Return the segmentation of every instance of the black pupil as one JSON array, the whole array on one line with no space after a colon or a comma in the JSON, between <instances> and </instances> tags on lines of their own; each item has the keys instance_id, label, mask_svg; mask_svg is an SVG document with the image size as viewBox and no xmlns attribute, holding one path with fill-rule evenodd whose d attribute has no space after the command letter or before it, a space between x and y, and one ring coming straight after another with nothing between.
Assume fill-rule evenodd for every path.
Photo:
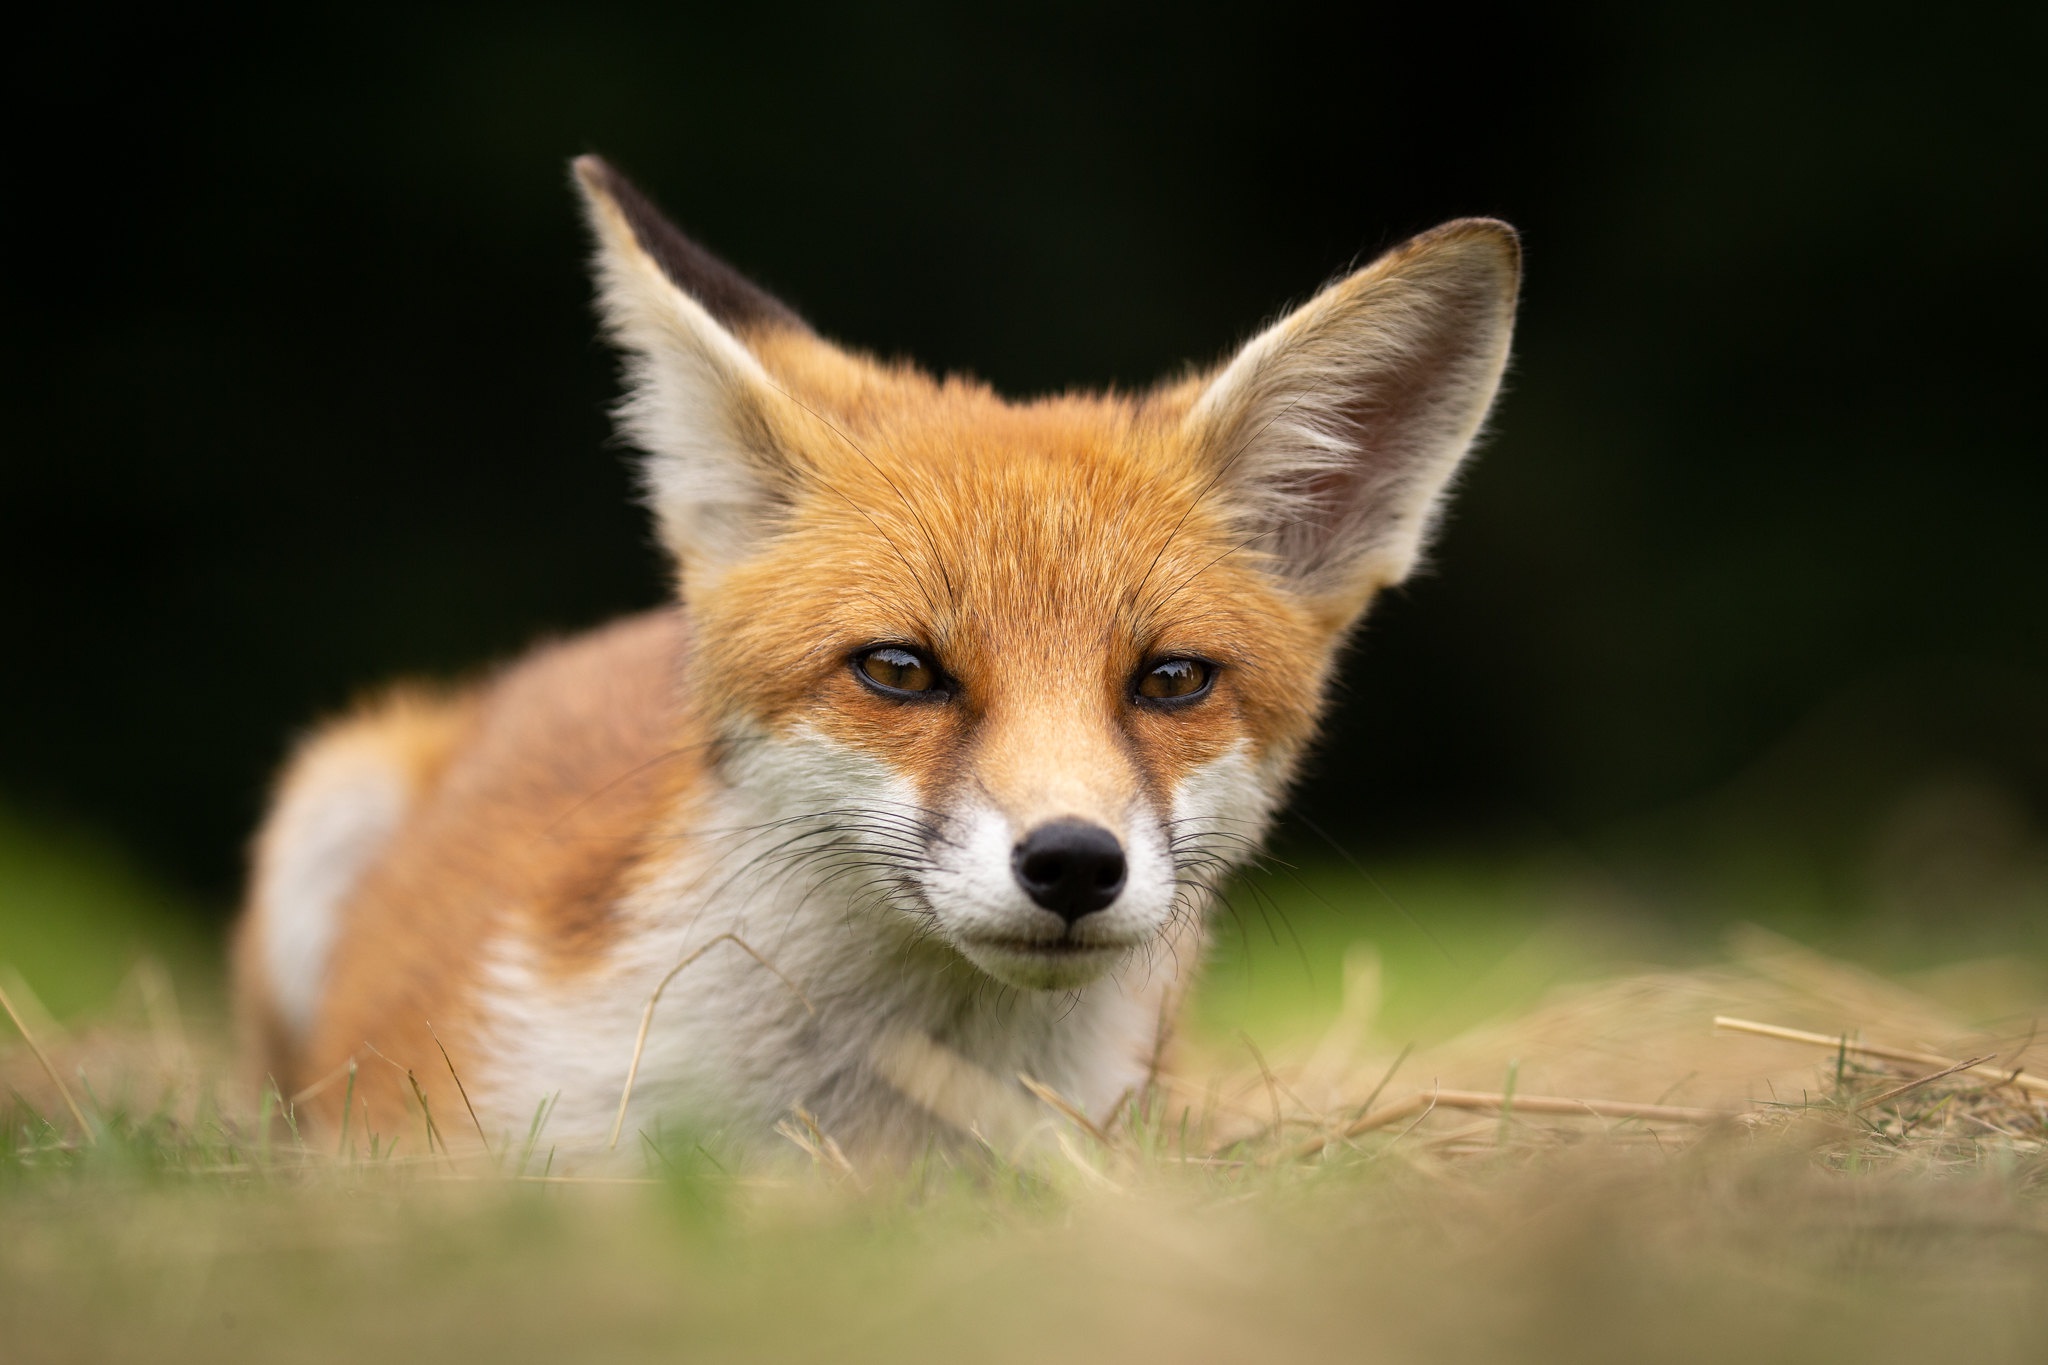
<instances>
[{"instance_id":1,"label":"black pupil","mask_svg":"<svg viewBox=\"0 0 2048 1365\"><path fill-rule=\"evenodd\" d=\"M871 679L884 685L908 691L923 691L927 685L924 663L917 656L906 650L895 648L883 648L870 653L865 661L864 670Z\"/></svg>"},{"instance_id":2,"label":"black pupil","mask_svg":"<svg viewBox=\"0 0 2048 1365\"><path fill-rule=\"evenodd\" d=\"M1198 689L1201 681L1201 674L1198 666L1190 660L1172 660L1157 666L1153 671L1154 686L1151 690L1158 696L1175 697L1186 695Z\"/></svg>"}]
</instances>

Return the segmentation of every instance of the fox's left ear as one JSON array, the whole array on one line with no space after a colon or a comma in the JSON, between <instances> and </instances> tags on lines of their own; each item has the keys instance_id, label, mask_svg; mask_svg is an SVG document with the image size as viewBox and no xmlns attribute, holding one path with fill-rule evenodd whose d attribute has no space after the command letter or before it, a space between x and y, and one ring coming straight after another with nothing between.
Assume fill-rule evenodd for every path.
<instances>
[{"instance_id":1,"label":"fox's left ear","mask_svg":"<svg viewBox=\"0 0 2048 1365\"><path fill-rule=\"evenodd\" d=\"M1465 218L1420 235L1340 281L1249 342L1201 391L1186 419L1189 434L1213 462L1250 536L1337 625L1353 619L1379 589L1403 580L1418 563L1455 471L1482 429L1507 363L1519 284L1520 252L1515 231L1496 220Z\"/></svg>"},{"instance_id":2,"label":"fox's left ear","mask_svg":"<svg viewBox=\"0 0 2048 1365\"><path fill-rule=\"evenodd\" d=\"M768 375L748 343L773 330L810 331L795 313L676 229L634 185L599 157L583 156L573 164L596 241L596 268L606 329L625 354L628 395L618 411L622 431L644 454L644 485L663 540L676 558L685 589L701 584L741 555L789 502L800 475L779 435L791 421L790 401Z\"/></svg>"}]
</instances>

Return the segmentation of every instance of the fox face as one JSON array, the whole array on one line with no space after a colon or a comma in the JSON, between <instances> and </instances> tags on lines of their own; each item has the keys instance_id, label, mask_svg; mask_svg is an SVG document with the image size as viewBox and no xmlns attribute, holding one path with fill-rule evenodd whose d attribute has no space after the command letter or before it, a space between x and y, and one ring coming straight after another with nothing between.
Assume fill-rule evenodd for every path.
<instances>
[{"instance_id":1,"label":"fox face","mask_svg":"<svg viewBox=\"0 0 2048 1365\"><path fill-rule=\"evenodd\" d=\"M644 488L676 572L692 645L685 691L727 790L744 794L756 862L803 867L884 937L958 956L1001 984L1037 991L1078 989L1136 956L1180 951L1216 882L1255 850L1323 711L1335 654L1378 592L1414 570L1457 467L1480 431L1506 365L1520 266L1514 233L1489 219L1446 224L1328 287L1212 371L1137 395L1067 395L1014 405L968 379L939 378L843 350L688 241L601 160L576 163L596 241L603 314L628 366L621 426L643 454Z\"/></svg>"},{"instance_id":2,"label":"fox face","mask_svg":"<svg viewBox=\"0 0 2048 1365\"><path fill-rule=\"evenodd\" d=\"M913 402L826 429L781 523L755 552L686 598L699 625L699 697L716 687L728 776L738 788L772 794L770 816L783 821L830 818L856 833L866 867L843 880L876 886L888 906L998 979L1020 987L1072 988L1159 939L1176 916L1199 910L1195 889L1256 839L1322 692L1327 649L1305 612L1256 567L1229 554L1243 532L1203 506L1200 466L1168 462L1173 446L1152 416L1134 410L1105 425L1093 405L1048 409L991 428L981 397L899 375ZM884 451L872 469L854 447Z\"/></svg>"}]
</instances>

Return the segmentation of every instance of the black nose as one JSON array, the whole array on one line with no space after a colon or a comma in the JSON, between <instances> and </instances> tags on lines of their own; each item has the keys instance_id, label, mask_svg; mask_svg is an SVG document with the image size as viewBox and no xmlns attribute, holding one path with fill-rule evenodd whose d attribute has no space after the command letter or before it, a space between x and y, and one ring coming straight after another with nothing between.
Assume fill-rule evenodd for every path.
<instances>
[{"instance_id":1,"label":"black nose","mask_svg":"<svg viewBox=\"0 0 2048 1365\"><path fill-rule=\"evenodd\" d=\"M1038 827L1015 847L1012 861L1015 878L1037 904L1057 914L1070 923L1111 904L1123 888L1127 862L1117 837L1102 827L1079 820L1060 820Z\"/></svg>"}]
</instances>

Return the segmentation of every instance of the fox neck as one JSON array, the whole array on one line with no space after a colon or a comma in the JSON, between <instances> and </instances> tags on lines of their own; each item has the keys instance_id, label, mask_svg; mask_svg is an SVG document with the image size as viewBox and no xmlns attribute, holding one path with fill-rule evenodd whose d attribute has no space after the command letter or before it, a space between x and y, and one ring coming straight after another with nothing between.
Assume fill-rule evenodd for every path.
<instances>
[{"instance_id":1,"label":"fox neck","mask_svg":"<svg viewBox=\"0 0 2048 1365\"><path fill-rule=\"evenodd\" d=\"M649 997L682 962L655 1007L634 1081L625 1132L653 1124L656 1115L759 1133L801 1108L850 1150L914 1152L935 1132L1002 1127L1001 1108L1026 1104L1020 1074L1052 1088L1099 1117L1148 1074L1182 977L1199 959L1202 904L1191 903L1178 937L1153 944L1101 978L1071 991L1024 991L988 977L935 935L891 870L903 847L889 822L915 806L900 792L877 792L861 807L847 801L848 781L873 776L780 760L776 748L742 736L697 790L670 809L635 885L618 907L619 932L605 967L568 986L545 989L533 958L508 939L494 959L501 1075L526 1078L511 1107L559 1090L551 1132L587 1141L610 1127L633 1057L632 1044Z\"/></svg>"},{"instance_id":2,"label":"fox neck","mask_svg":"<svg viewBox=\"0 0 2048 1365\"><path fill-rule=\"evenodd\" d=\"M1100 1114L1142 1075L1155 1050L1163 1003L1178 987L1178 967L1199 957L1198 943L1152 945L1103 977L1068 992L1023 990L988 977L939 936L909 877L915 846L941 819L920 807L914 791L851 758L835 765L808 743L793 763L787 745L742 742L729 753L716 788L722 819L687 860L696 867L724 867L690 893L658 898L647 908L696 944L728 932L760 954L773 971L734 944L720 946L727 986L763 1031L759 1046L750 1045L751 1027L730 1035L739 1046L729 1062L748 1099L774 1104L773 1120L800 1104L845 1141L873 1149L917 1141L935 1125L996 1122L969 1092L1011 1087L1025 1074Z\"/></svg>"}]
</instances>

